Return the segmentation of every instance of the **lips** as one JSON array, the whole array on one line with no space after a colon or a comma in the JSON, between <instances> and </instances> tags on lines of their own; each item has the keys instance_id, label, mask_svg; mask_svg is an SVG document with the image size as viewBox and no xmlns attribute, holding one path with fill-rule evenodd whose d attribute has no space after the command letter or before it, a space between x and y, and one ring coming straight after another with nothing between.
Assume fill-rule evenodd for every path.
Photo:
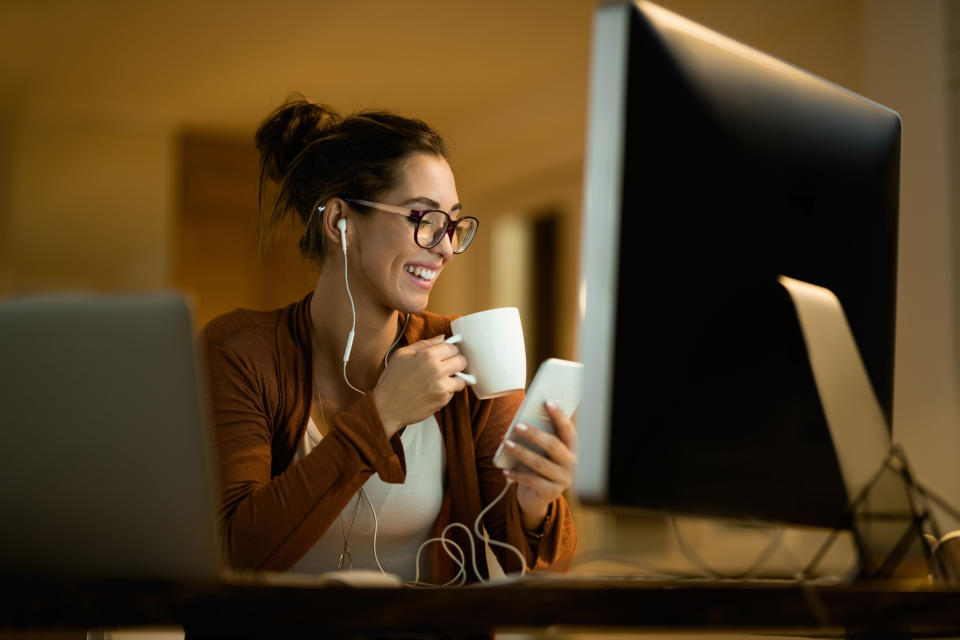
<instances>
[{"instance_id":1,"label":"lips","mask_svg":"<svg viewBox=\"0 0 960 640\"><path fill-rule=\"evenodd\" d=\"M432 269L419 265L406 265L404 268L407 272L421 279L431 281L435 280L439 273L439 269Z\"/></svg>"},{"instance_id":2,"label":"lips","mask_svg":"<svg viewBox=\"0 0 960 640\"><path fill-rule=\"evenodd\" d=\"M410 280L421 289L429 291L433 286L436 279L439 275L441 268L437 266L420 263L412 263L404 266L404 270Z\"/></svg>"}]
</instances>

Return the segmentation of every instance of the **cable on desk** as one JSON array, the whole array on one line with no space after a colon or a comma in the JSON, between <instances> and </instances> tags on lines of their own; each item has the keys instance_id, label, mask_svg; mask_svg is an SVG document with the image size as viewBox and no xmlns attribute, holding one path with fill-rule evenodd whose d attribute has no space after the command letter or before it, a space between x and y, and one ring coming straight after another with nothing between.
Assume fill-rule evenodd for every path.
<instances>
[{"instance_id":1,"label":"cable on desk","mask_svg":"<svg viewBox=\"0 0 960 640\"><path fill-rule=\"evenodd\" d=\"M782 543L783 537L783 527L775 527L768 543L755 560L745 571L732 574L726 574L718 571L709 566L702 558L687 542L681 533L675 516L670 514L668 521L676 541L682 553L692 564L703 572L706 576L721 579L744 579L754 577L766 564Z\"/></svg>"},{"instance_id":2,"label":"cable on desk","mask_svg":"<svg viewBox=\"0 0 960 640\"><path fill-rule=\"evenodd\" d=\"M645 562L607 551L597 550L578 554L571 565L572 573L586 565L598 561L609 561L633 569L639 570L640 574L636 576L628 574L621 576L612 573L613 577L652 579L680 580L689 579L700 579L704 577L701 573L693 576L675 570L659 566L653 563ZM590 576L589 571L585 575Z\"/></svg>"}]
</instances>

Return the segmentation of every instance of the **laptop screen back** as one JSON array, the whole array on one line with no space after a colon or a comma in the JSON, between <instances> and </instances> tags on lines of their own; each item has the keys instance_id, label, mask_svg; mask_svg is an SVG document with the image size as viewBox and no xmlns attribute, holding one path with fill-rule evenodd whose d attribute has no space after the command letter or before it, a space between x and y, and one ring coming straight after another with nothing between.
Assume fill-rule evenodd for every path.
<instances>
[{"instance_id":1,"label":"laptop screen back","mask_svg":"<svg viewBox=\"0 0 960 640\"><path fill-rule=\"evenodd\" d=\"M0 560L0 571L89 578L217 579L222 568L215 521L215 484L209 459L207 413L192 332L190 311L183 299L173 293L130 296L59 295L0 302Z\"/></svg>"}]
</instances>

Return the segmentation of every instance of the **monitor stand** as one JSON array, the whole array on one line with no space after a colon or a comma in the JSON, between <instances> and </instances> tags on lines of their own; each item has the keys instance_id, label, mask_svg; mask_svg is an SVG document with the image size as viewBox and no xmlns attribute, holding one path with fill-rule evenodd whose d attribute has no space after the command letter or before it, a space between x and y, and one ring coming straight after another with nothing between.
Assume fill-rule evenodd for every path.
<instances>
[{"instance_id":1,"label":"monitor stand","mask_svg":"<svg viewBox=\"0 0 960 640\"><path fill-rule=\"evenodd\" d=\"M931 512L925 489L917 482L901 448L894 444L882 466L868 485L850 502L845 523L839 523L801 574L801 578L812 576L839 532L852 527L859 557L859 578L864 579L905 578L928 581L935 565L932 552L932 543L941 537Z\"/></svg>"},{"instance_id":2,"label":"monitor stand","mask_svg":"<svg viewBox=\"0 0 960 640\"><path fill-rule=\"evenodd\" d=\"M781 276L779 280L790 294L799 320L812 370L850 503L843 522L837 523L838 528L853 529L859 556L859 576L864 579L903 578L929 579L933 565L930 542L924 533L940 538L926 500L926 492L919 488L902 449L892 444L889 429L871 385L839 300L827 289ZM803 574L810 575L836 536L830 536Z\"/></svg>"}]
</instances>

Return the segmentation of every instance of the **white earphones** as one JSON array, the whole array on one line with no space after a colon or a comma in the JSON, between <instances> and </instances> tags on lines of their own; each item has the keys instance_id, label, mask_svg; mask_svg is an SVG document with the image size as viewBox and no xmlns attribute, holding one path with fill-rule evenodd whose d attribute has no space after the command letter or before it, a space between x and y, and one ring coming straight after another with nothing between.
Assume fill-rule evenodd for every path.
<instances>
[{"instance_id":1,"label":"white earphones","mask_svg":"<svg viewBox=\"0 0 960 640\"><path fill-rule=\"evenodd\" d=\"M345 255L347 250L345 237L346 223L346 219L342 218L337 222L337 228L340 230L341 244L344 253Z\"/></svg>"},{"instance_id":2,"label":"white earphones","mask_svg":"<svg viewBox=\"0 0 960 640\"><path fill-rule=\"evenodd\" d=\"M344 275L346 288L350 302L353 315L353 322L351 330L349 333L343 357L343 371L344 379L351 388L360 393L364 393L352 385L347 377L346 369L355 336L356 318L356 312L354 303L349 286L347 263L347 249L345 233L347 224L346 220L341 217L337 222L337 227L340 231L341 245L344 257Z\"/></svg>"}]
</instances>

